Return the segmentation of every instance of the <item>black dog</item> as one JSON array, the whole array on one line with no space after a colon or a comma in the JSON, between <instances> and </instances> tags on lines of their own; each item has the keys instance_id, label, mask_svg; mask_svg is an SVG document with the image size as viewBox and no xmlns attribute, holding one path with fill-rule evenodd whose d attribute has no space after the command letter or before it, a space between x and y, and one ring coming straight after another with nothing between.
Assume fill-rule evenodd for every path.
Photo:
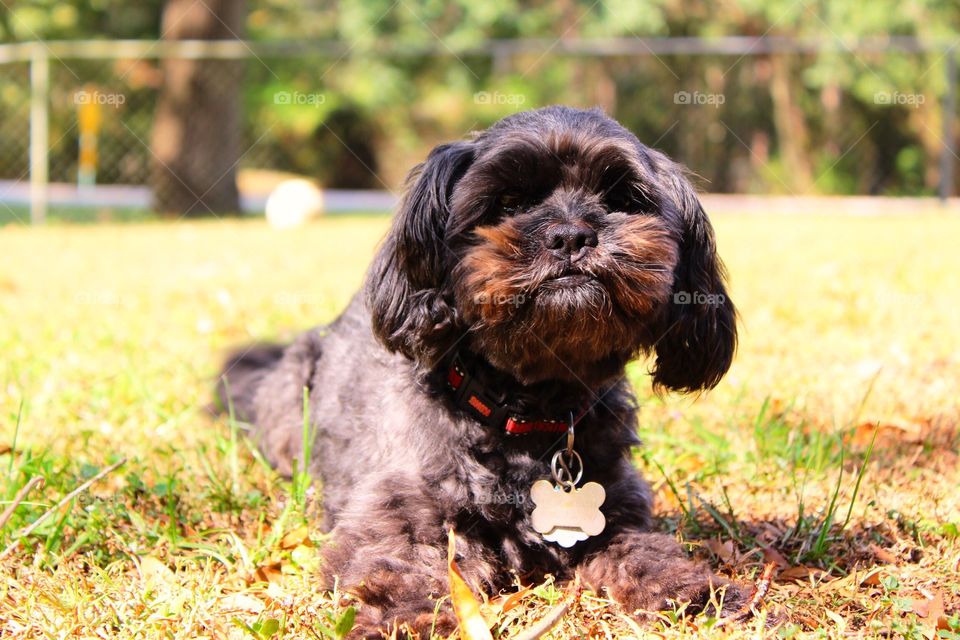
<instances>
[{"instance_id":1,"label":"black dog","mask_svg":"<svg viewBox=\"0 0 960 640\"><path fill-rule=\"evenodd\" d=\"M449 527L457 531L460 568L475 587L491 593L508 585L514 573L532 581L547 573L567 578L578 572L589 587L606 591L630 610L654 610L689 601L694 611L708 606L711 588L726 584L725 609L743 601L743 591L687 559L672 537L651 532L651 495L629 459L635 444L636 402L624 377L625 363L643 353L656 356L651 377L656 388L690 392L714 387L728 369L736 345L735 310L727 295L711 226L681 168L597 110L551 107L510 116L468 141L438 146L413 174L399 212L368 274L365 290L333 324L304 334L288 347L257 346L229 360L220 394L252 428L266 457L284 473L300 453L303 388L310 390L310 421L318 428L309 469L323 480L325 513L333 541L325 550L325 577L330 587L335 576L362 601L357 633L378 637L378 629L403 622L419 633L453 631L456 618L435 600L447 592L445 543ZM532 522L531 486L544 478L572 492L574 474L583 471L583 479L605 488L603 532L566 547L547 540ZM575 422L573 450L550 462L555 452L565 451L569 423ZM557 527L578 533L577 523L556 522Z\"/></svg>"}]
</instances>

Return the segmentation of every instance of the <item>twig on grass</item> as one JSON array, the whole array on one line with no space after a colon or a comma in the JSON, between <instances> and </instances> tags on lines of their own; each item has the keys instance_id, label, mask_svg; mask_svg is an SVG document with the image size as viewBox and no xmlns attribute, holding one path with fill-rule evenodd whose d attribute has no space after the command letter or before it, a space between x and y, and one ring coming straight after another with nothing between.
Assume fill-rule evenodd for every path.
<instances>
[{"instance_id":1,"label":"twig on grass","mask_svg":"<svg viewBox=\"0 0 960 640\"><path fill-rule=\"evenodd\" d=\"M516 640L537 640L550 631L562 618L566 614L570 607L570 603L565 601L556 606L544 617L539 620L516 637Z\"/></svg>"},{"instance_id":2,"label":"twig on grass","mask_svg":"<svg viewBox=\"0 0 960 640\"><path fill-rule=\"evenodd\" d=\"M2 530L12 516L16 509L26 498L29 493L38 485L42 486L44 479L42 476L35 476L28 481L17 493L10 504L0 516L0 530Z\"/></svg>"},{"instance_id":3,"label":"twig on grass","mask_svg":"<svg viewBox=\"0 0 960 640\"><path fill-rule=\"evenodd\" d=\"M578 602L583 590L578 577L575 582L571 586L571 595L562 602L549 611L545 616L516 636L516 640L537 640L552 630L559 622L568 611Z\"/></svg>"},{"instance_id":4,"label":"twig on grass","mask_svg":"<svg viewBox=\"0 0 960 640\"><path fill-rule=\"evenodd\" d=\"M122 458L121 460L105 468L66 495L56 504L49 509L30 525L21 530L18 535L16 540L0 553L0 560L2 560L19 547L22 539L30 534L52 515L68 503L79 494L85 491L97 481L116 470L126 462L126 458Z\"/></svg>"}]
</instances>

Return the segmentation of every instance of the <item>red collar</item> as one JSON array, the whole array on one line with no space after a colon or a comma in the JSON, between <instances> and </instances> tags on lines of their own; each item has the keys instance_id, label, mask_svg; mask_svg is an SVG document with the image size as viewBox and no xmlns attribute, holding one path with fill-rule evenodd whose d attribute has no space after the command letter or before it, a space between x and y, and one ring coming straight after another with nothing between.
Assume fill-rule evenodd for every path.
<instances>
[{"instance_id":1,"label":"red collar","mask_svg":"<svg viewBox=\"0 0 960 640\"><path fill-rule=\"evenodd\" d=\"M533 418L516 413L507 402L495 400L490 392L482 386L476 378L472 376L458 355L454 359L448 371L447 384L453 392L455 404L482 423L495 428L502 428L510 435L519 435L535 432L562 433L568 430L571 417L577 422L587 413L590 407L585 407L574 416L553 419L543 418Z\"/></svg>"}]
</instances>

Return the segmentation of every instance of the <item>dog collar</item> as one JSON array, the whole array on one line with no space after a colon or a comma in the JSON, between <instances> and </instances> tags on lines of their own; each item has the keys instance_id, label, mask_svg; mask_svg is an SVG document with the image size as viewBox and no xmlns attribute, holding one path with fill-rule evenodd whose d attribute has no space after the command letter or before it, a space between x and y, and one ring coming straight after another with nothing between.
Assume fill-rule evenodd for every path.
<instances>
[{"instance_id":1,"label":"dog collar","mask_svg":"<svg viewBox=\"0 0 960 640\"><path fill-rule=\"evenodd\" d=\"M588 411L589 407L584 408L575 416L571 415L564 418L536 418L520 415L501 396L499 400L470 373L458 354L449 367L447 378L447 384L452 391L455 404L482 423L495 428L502 428L510 435L521 435L533 432L562 433L569 429L571 416L576 423Z\"/></svg>"}]
</instances>

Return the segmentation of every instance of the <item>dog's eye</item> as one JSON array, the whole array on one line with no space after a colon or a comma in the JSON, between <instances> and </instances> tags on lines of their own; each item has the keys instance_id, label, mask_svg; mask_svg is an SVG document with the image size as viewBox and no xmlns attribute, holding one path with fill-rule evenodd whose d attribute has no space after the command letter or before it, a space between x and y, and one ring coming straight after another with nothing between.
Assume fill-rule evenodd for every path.
<instances>
[{"instance_id":1,"label":"dog's eye","mask_svg":"<svg viewBox=\"0 0 960 640\"><path fill-rule=\"evenodd\" d=\"M603 203L610 212L631 212L637 208L635 200L630 190L625 188L614 188L603 195Z\"/></svg>"},{"instance_id":2,"label":"dog's eye","mask_svg":"<svg viewBox=\"0 0 960 640\"><path fill-rule=\"evenodd\" d=\"M498 201L498 206L500 210L509 213L513 213L520 209L522 202L520 196L512 194L502 194Z\"/></svg>"},{"instance_id":3,"label":"dog's eye","mask_svg":"<svg viewBox=\"0 0 960 640\"><path fill-rule=\"evenodd\" d=\"M644 193L635 187L627 186L614 188L603 194L602 199L604 206L611 212L634 213L645 213L653 211L656 208L652 200Z\"/></svg>"}]
</instances>

